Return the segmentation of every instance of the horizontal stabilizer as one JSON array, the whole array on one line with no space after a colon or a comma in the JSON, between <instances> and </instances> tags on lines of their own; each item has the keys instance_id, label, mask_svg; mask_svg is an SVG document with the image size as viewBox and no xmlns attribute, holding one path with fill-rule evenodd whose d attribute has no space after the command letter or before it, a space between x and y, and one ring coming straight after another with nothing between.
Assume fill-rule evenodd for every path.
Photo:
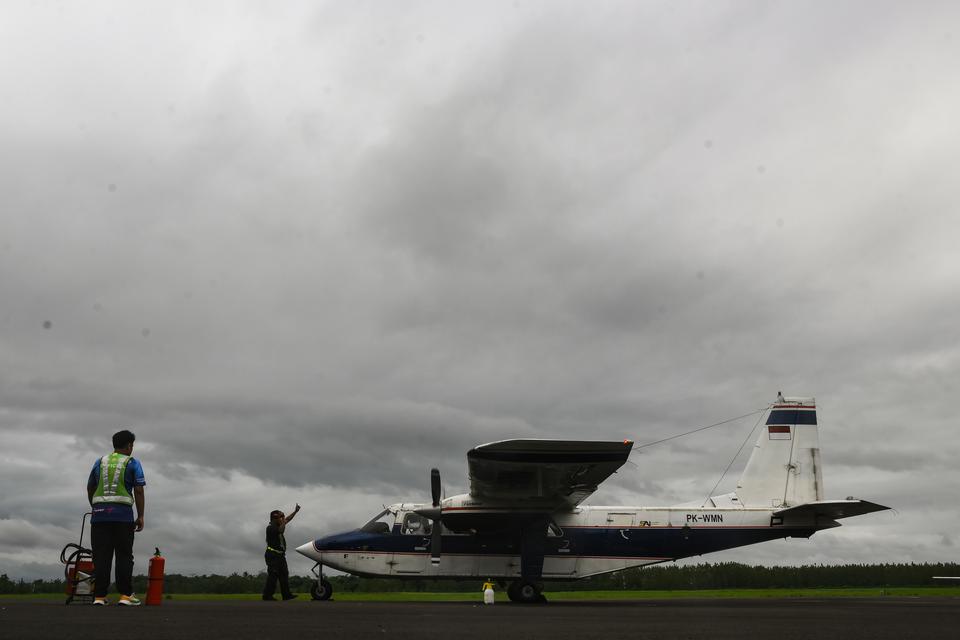
<instances>
[{"instance_id":1,"label":"horizontal stabilizer","mask_svg":"<svg viewBox=\"0 0 960 640\"><path fill-rule=\"evenodd\" d=\"M812 502L775 511L773 515L795 519L803 519L826 518L834 520L890 509L889 507L862 500L830 500Z\"/></svg>"}]
</instances>

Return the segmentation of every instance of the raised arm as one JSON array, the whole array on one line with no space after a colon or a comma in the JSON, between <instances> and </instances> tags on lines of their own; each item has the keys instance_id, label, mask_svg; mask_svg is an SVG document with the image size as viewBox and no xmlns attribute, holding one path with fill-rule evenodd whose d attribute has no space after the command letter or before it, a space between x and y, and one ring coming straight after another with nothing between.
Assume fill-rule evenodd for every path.
<instances>
[{"instance_id":1,"label":"raised arm","mask_svg":"<svg viewBox=\"0 0 960 640\"><path fill-rule=\"evenodd\" d=\"M295 516L300 509L300 505L297 503L293 512L286 516L284 520L284 524L289 523Z\"/></svg>"}]
</instances>

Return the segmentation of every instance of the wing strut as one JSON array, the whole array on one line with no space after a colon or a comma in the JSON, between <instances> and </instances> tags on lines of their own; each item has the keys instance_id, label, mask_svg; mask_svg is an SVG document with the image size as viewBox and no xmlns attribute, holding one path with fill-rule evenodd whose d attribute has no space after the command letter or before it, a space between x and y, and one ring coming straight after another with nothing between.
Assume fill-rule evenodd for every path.
<instances>
[{"instance_id":1,"label":"wing strut","mask_svg":"<svg viewBox=\"0 0 960 640\"><path fill-rule=\"evenodd\" d=\"M537 583L541 580L546 548L546 537L547 520L538 518L524 525L521 534L521 578L526 581Z\"/></svg>"}]
</instances>

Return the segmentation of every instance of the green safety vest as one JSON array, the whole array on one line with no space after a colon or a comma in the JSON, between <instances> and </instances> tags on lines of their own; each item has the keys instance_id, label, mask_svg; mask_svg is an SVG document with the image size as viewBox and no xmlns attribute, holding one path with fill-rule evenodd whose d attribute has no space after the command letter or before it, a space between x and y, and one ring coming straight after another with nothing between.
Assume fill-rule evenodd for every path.
<instances>
[{"instance_id":1,"label":"green safety vest","mask_svg":"<svg viewBox=\"0 0 960 640\"><path fill-rule=\"evenodd\" d=\"M93 504L107 503L120 504L132 506L135 501L126 488L124 480L126 468L131 457L114 452L102 458L100 462L100 475L98 485L93 498Z\"/></svg>"}]
</instances>

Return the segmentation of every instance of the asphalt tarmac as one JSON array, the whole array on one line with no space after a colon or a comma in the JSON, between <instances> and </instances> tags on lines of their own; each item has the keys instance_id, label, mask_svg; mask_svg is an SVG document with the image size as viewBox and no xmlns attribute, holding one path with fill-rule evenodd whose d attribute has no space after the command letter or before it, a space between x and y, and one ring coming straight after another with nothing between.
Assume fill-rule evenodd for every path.
<instances>
[{"instance_id":1,"label":"asphalt tarmac","mask_svg":"<svg viewBox=\"0 0 960 640\"><path fill-rule=\"evenodd\" d=\"M617 638L672 640L744 638L842 640L955 638L960 636L960 598L901 598L887 597L875 599L704 599L573 602L555 602L542 605L451 603L414 603L330 602L166 601L161 607L96 607L47 601L0 601L0 640L115 637L164 640L228 640L376 638L481 638L485 640Z\"/></svg>"}]
</instances>

